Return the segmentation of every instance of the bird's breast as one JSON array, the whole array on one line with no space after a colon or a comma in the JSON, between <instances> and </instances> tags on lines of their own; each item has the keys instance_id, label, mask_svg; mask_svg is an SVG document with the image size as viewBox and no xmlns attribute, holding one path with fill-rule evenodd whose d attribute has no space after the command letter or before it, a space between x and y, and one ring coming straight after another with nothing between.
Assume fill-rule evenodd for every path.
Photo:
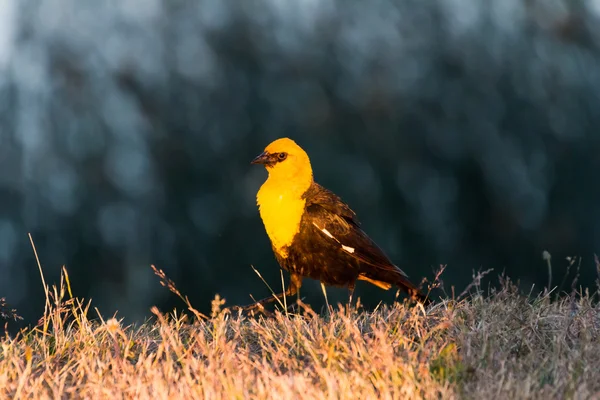
<instances>
[{"instance_id":1,"label":"bird's breast","mask_svg":"<svg viewBox=\"0 0 600 400\"><path fill-rule=\"evenodd\" d=\"M305 204L305 200L301 198L287 194L283 191L271 189L268 185L263 185L258 193L257 198L261 218L273 246L280 255L285 258L287 254L285 250L287 246L291 245L295 235L299 232L301 220L304 212Z\"/></svg>"}]
</instances>

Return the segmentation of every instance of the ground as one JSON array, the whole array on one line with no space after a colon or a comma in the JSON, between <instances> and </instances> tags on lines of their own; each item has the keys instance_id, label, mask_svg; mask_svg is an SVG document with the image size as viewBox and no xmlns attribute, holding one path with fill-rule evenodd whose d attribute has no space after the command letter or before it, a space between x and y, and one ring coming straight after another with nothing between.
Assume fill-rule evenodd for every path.
<instances>
[{"instance_id":1,"label":"ground","mask_svg":"<svg viewBox=\"0 0 600 400\"><path fill-rule=\"evenodd\" d=\"M212 315L205 317L193 310L186 316L174 313L164 314L154 307L152 319L139 326L124 326L116 319L91 319L90 304L68 296L64 289L48 290L48 309L37 327L23 331L15 337L4 337L0 343L0 398L92 398L254 399L345 398L350 399L445 398L555 398L600 399L600 309L594 295L574 291L570 294L543 293L534 297L521 293L504 278L500 289L483 294L477 286L462 298L439 300L426 310L422 306L406 303L380 305L375 311L341 306L317 313L305 305L297 305L292 311L249 317L227 308L218 297L214 301Z\"/></svg>"}]
</instances>

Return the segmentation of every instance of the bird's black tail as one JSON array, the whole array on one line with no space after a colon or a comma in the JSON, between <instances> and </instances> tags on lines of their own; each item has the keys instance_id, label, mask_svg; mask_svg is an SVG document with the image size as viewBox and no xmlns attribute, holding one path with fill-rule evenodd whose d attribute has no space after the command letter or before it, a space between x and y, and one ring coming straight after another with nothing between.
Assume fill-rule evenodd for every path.
<instances>
[{"instance_id":1,"label":"bird's black tail","mask_svg":"<svg viewBox=\"0 0 600 400\"><path fill-rule=\"evenodd\" d=\"M399 288L407 292L413 300L416 300L422 303L425 307L432 303L431 302L430 298L426 295L421 292L405 275L398 274L397 278L392 282Z\"/></svg>"}]
</instances>

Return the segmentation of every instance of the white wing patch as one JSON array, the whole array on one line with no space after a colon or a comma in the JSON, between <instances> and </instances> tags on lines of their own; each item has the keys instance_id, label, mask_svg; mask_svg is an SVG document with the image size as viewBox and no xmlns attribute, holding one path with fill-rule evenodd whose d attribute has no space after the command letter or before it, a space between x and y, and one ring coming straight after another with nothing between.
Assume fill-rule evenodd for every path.
<instances>
[{"instance_id":1,"label":"white wing patch","mask_svg":"<svg viewBox=\"0 0 600 400\"><path fill-rule=\"evenodd\" d=\"M328 237L334 240L339 244L341 245L342 249L348 253L353 254L356 250L352 247L344 245L336 238L325 228L321 228L314 222L313 221L313 225L322 232Z\"/></svg>"},{"instance_id":2,"label":"white wing patch","mask_svg":"<svg viewBox=\"0 0 600 400\"><path fill-rule=\"evenodd\" d=\"M343 245L342 244L342 249L346 251L351 254L354 253L355 249L351 247Z\"/></svg>"}]
</instances>

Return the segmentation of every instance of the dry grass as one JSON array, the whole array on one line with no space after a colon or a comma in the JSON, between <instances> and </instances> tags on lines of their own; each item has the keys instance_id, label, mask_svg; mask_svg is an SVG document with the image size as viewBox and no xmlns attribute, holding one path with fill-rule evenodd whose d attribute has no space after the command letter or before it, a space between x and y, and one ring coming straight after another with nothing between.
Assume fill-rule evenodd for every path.
<instances>
[{"instance_id":1,"label":"dry grass","mask_svg":"<svg viewBox=\"0 0 600 400\"><path fill-rule=\"evenodd\" d=\"M21 332L16 338L4 337L0 343L0 398L93 398L256 399L341 398L352 399L445 398L600 398L600 308L588 293L575 293L553 300L548 293L529 300L508 282L502 281L502 289L483 297L477 284L466 299L440 301L428 310L399 303L370 311L340 308L318 315L302 304L295 313L277 312L271 317L247 318L223 308L223 301L216 297L211 317L195 314L195 322L176 314L163 314L153 308L153 319L137 327L125 327L117 320L88 319L90 304L71 297L65 270L65 277L60 286L47 289L48 301L46 314L35 328Z\"/></svg>"}]
</instances>

